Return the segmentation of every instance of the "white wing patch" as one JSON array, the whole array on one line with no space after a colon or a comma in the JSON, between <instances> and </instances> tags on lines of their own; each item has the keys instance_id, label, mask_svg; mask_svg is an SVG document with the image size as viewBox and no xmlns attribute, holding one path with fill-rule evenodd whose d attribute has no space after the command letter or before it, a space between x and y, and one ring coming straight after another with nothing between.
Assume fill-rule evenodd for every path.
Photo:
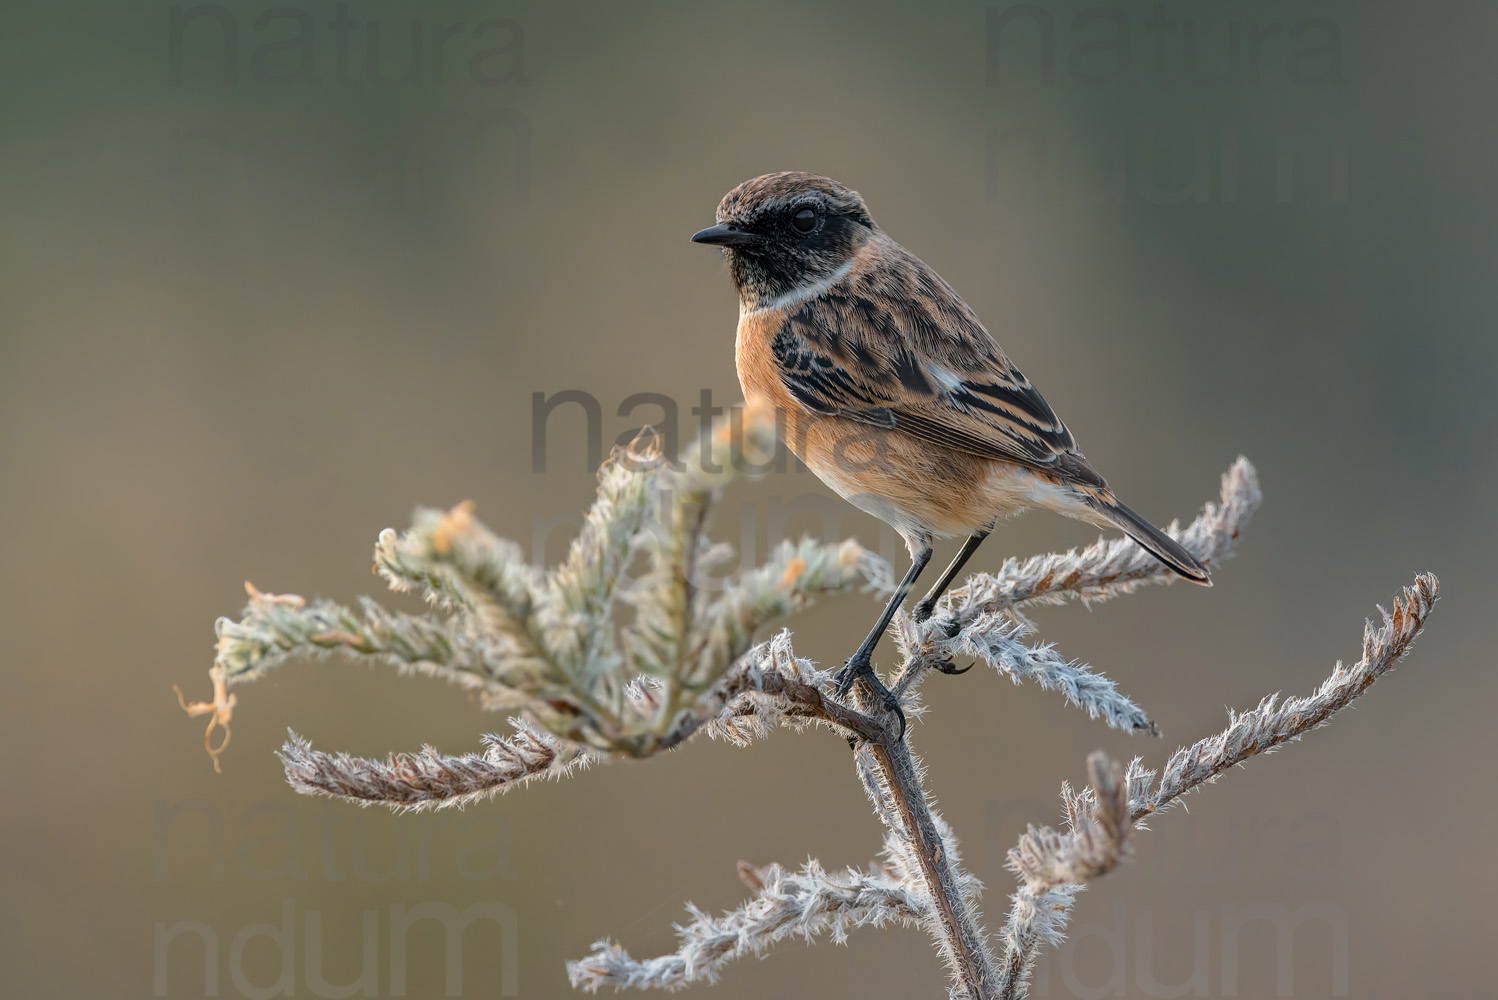
<instances>
[{"instance_id":1,"label":"white wing patch","mask_svg":"<svg viewBox=\"0 0 1498 1000\"><path fill-rule=\"evenodd\" d=\"M934 362L928 362L925 367L928 375L934 383L949 393L962 387L965 381L957 374L944 366Z\"/></svg>"}]
</instances>

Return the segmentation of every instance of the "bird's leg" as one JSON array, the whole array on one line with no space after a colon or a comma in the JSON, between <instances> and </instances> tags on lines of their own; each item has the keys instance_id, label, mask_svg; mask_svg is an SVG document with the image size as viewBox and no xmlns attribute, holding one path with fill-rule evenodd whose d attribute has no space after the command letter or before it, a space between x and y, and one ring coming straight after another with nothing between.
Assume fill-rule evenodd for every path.
<instances>
[{"instance_id":1,"label":"bird's leg","mask_svg":"<svg viewBox=\"0 0 1498 1000\"><path fill-rule=\"evenodd\" d=\"M915 607L912 614L913 620L918 623L927 620L933 612L935 604L988 535L989 531L983 531L966 539L961 549L926 596ZM953 675L967 672L972 665L959 670L954 667L949 659L933 665L941 672Z\"/></svg>"},{"instance_id":2,"label":"bird's leg","mask_svg":"<svg viewBox=\"0 0 1498 1000\"><path fill-rule=\"evenodd\" d=\"M841 699L846 697L854 682L861 676L865 677L879 695L887 709L896 713L900 717L902 738L905 730L905 718L896 696L885 687L874 672L872 666L872 653L898 608L931 558L932 549L929 541L924 541L912 553L912 564L890 598L877 621L853 656L846 661L844 667L834 676L837 696Z\"/></svg>"},{"instance_id":3,"label":"bird's leg","mask_svg":"<svg viewBox=\"0 0 1498 1000\"><path fill-rule=\"evenodd\" d=\"M983 531L966 539L961 549L926 596L915 607L911 616L915 622L922 622L929 618L933 612L935 603L942 595L988 535L989 531Z\"/></svg>"}]
</instances>

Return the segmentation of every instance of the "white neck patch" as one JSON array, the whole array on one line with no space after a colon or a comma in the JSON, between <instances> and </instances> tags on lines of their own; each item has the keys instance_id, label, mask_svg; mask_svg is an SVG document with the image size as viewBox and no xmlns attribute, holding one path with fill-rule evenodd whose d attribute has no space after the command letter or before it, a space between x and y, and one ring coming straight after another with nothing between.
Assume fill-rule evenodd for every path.
<instances>
[{"instance_id":1,"label":"white neck patch","mask_svg":"<svg viewBox=\"0 0 1498 1000\"><path fill-rule=\"evenodd\" d=\"M849 260L825 277L793 289L766 303L749 308L741 304L740 318L766 312L780 310L818 296L840 282L851 273L857 258Z\"/></svg>"}]
</instances>

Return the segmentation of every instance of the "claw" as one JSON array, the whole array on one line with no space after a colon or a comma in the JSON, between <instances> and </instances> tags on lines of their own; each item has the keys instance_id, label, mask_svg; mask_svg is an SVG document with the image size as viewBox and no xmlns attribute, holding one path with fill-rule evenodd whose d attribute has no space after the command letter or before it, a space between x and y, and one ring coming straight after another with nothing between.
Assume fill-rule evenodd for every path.
<instances>
[{"instance_id":1,"label":"claw","mask_svg":"<svg viewBox=\"0 0 1498 1000\"><path fill-rule=\"evenodd\" d=\"M907 720L897 696L882 685L878 684L883 693L883 698L886 709L893 712L898 718L900 723L900 728L897 742L903 741L906 732Z\"/></svg>"},{"instance_id":2,"label":"claw","mask_svg":"<svg viewBox=\"0 0 1498 1000\"><path fill-rule=\"evenodd\" d=\"M932 664L933 668L947 675L959 675L968 672L974 666L976 661L963 668L959 669L955 668L951 660L945 660Z\"/></svg>"}]
</instances>

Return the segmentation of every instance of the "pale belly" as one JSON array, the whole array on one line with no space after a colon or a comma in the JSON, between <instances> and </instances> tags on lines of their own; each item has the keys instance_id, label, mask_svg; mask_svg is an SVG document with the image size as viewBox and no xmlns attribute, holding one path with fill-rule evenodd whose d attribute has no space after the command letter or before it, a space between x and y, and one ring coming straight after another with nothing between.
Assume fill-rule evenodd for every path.
<instances>
[{"instance_id":1,"label":"pale belly","mask_svg":"<svg viewBox=\"0 0 1498 1000\"><path fill-rule=\"evenodd\" d=\"M1094 523L1106 523L1075 491L1017 465L977 457L916 441L913 448L889 449L906 453L892 459L888 470L854 465L822 455L800 456L818 477L848 502L887 523L905 537L972 535L991 530L997 522L1032 509L1044 509Z\"/></svg>"}]
</instances>

